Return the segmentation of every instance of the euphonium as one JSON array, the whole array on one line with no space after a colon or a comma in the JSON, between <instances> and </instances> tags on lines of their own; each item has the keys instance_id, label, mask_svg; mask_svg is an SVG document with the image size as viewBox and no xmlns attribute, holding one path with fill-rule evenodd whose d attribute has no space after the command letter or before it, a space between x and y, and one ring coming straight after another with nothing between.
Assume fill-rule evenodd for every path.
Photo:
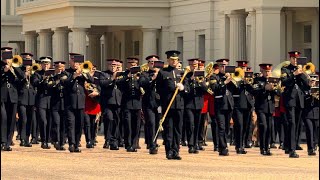
<instances>
[{"instance_id":1,"label":"euphonium","mask_svg":"<svg viewBox=\"0 0 320 180\"><path fill-rule=\"evenodd\" d=\"M232 81L237 87L237 82L241 81L244 77L245 72L244 71L243 69L238 67L239 68L236 68L234 73L231 75L232 79Z\"/></svg>"},{"instance_id":2,"label":"euphonium","mask_svg":"<svg viewBox=\"0 0 320 180\"><path fill-rule=\"evenodd\" d=\"M307 63L307 64L303 66L303 71L307 74L309 74L307 75L315 73L315 65L312 63L311 62Z\"/></svg>"}]
</instances>

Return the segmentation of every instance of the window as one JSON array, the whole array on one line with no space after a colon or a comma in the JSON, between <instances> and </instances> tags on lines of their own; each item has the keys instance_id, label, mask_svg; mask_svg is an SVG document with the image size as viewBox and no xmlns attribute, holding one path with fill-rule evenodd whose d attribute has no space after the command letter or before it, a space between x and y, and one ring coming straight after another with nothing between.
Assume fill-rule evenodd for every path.
<instances>
[{"instance_id":1,"label":"window","mask_svg":"<svg viewBox=\"0 0 320 180\"><path fill-rule=\"evenodd\" d=\"M198 47L199 56L198 57L203 60L205 59L205 35L199 35L198 37L199 39L198 44L199 42Z\"/></svg>"},{"instance_id":2,"label":"window","mask_svg":"<svg viewBox=\"0 0 320 180\"><path fill-rule=\"evenodd\" d=\"M305 25L304 28L304 43L311 43L311 39L312 35L311 36L312 26L310 25Z\"/></svg>"},{"instance_id":3,"label":"window","mask_svg":"<svg viewBox=\"0 0 320 180\"><path fill-rule=\"evenodd\" d=\"M181 54L179 56L181 61L183 61L183 37L177 37L177 50L181 52Z\"/></svg>"},{"instance_id":4,"label":"window","mask_svg":"<svg viewBox=\"0 0 320 180\"><path fill-rule=\"evenodd\" d=\"M139 47L140 45L139 41L134 41L134 55L137 56L139 55L140 49Z\"/></svg>"}]
</instances>

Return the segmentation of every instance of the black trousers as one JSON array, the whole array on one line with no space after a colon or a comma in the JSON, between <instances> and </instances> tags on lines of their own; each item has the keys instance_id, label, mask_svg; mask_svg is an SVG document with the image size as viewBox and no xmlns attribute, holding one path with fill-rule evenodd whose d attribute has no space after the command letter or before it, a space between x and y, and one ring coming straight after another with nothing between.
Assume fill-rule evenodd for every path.
<instances>
[{"instance_id":1,"label":"black trousers","mask_svg":"<svg viewBox=\"0 0 320 180\"><path fill-rule=\"evenodd\" d=\"M275 131L275 140L278 135L279 139L279 143L282 144L283 144L284 140L285 133L284 132L284 125L285 123L281 116L279 117L274 117Z\"/></svg>"},{"instance_id":2,"label":"black trousers","mask_svg":"<svg viewBox=\"0 0 320 180\"><path fill-rule=\"evenodd\" d=\"M216 109L215 114L216 112L217 123L218 127L219 145L219 149L222 150L227 148L227 139L226 137L229 131L231 115L232 115L232 111L228 110L224 110Z\"/></svg>"},{"instance_id":3,"label":"black trousers","mask_svg":"<svg viewBox=\"0 0 320 180\"><path fill-rule=\"evenodd\" d=\"M47 142L47 143L51 141L50 132L51 134L51 121L52 121L50 109L38 108L38 116L39 120L40 132L41 142Z\"/></svg>"},{"instance_id":4,"label":"black trousers","mask_svg":"<svg viewBox=\"0 0 320 180\"><path fill-rule=\"evenodd\" d=\"M141 110L139 109L133 109L135 110L129 109L124 109L124 117L126 130L125 133L125 142L126 148L133 147L135 150L137 147L139 138L139 134L141 125Z\"/></svg>"},{"instance_id":5,"label":"black trousers","mask_svg":"<svg viewBox=\"0 0 320 180\"><path fill-rule=\"evenodd\" d=\"M125 136L124 134L125 130L124 115L122 110L120 108L119 113L119 124L118 129L119 131L117 139L118 139L118 142L124 142L124 138Z\"/></svg>"},{"instance_id":6,"label":"black trousers","mask_svg":"<svg viewBox=\"0 0 320 180\"><path fill-rule=\"evenodd\" d=\"M259 131L260 149L261 150L267 150L269 149L269 145L271 141L271 125L273 116L270 113L256 112L257 114L258 125Z\"/></svg>"},{"instance_id":7,"label":"black trousers","mask_svg":"<svg viewBox=\"0 0 320 180\"><path fill-rule=\"evenodd\" d=\"M53 119L52 126L52 130L53 134L52 135L52 140L55 142L59 142L57 143L61 146L64 145L65 135L65 128L67 123L66 122L66 115L65 111L61 110L59 111L52 111L52 121Z\"/></svg>"},{"instance_id":8,"label":"black trousers","mask_svg":"<svg viewBox=\"0 0 320 180\"><path fill-rule=\"evenodd\" d=\"M156 146L156 141L154 141L156 132L158 128L160 119L160 114L159 116L158 109L156 108L153 109L149 108L143 108L143 110L145 121L145 134L147 146L150 148L155 148Z\"/></svg>"},{"instance_id":9,"label":"black trousers","mask_svg":"<svg viewBox=\"0 0 320 180\"><path fill-rule=\"evenodd\" d=\"M303 117L306 129L306 134L308 150L310 150L314 149L316 144L315 137L319 136L314 134L318 134L317 129L318 124L317 126L318 119L314 119L304 118Z\"/></svg>"},{"instance_id":10,"label":"black trousers","mask_svg":"<svg viewBox=\"0 0 320 180\"><path fill-rule=\"evenodd\" d=\"M245 145L249 145L251 143L252 139L253 130L252 115L252 111L254 110L250 109L245 109L243 112L243 141Z\"/></svg>"},{"instance_id":11,"label":"black trousers","mask_svg":"<svg viewBox=\"0 0 320 180\"><path fill-rule=\"evenodd\" d=\"M67 121L68 137L68 141L69 145L74 145L77 147L78 147L80 140L82 132L82 126L84 119L84 109L77 109L67 108L66 112L67 114Z\"/></svg>"},{"instance_id":12,"label":"black trousers","mask_svg":"<svg viewBox=\"0 0 320 180\"><path fill-rule=\"evenodd\" d=\"M104 109L104 114L103 118L104 126L104 130L105 140L110 142L110 144L118 145L119 133L120 114L120 110L119 106L113 105L108 105L108 107Z\"/></svg>"},{"instance_id":13,"label":"black trousers","mask_svg":"<svg viewBox=\"0 0 320 180\"><path fill-rule=\"evenodd\" d=\"M243 115L245 110L243 109L239 109L237 108L233 110L233 114L234 128L233 127L234 131L235 143L237 149L242 148L243 148L244 140L243 136L244 134L244 117Z\"/></svg>"},{"instance_id":14,"label":"black trousers","mask_svg":"<svg viewBox=\"0 0 320 180\"><path fill-rule=\"evenodd\" d=\"M187 137L185 136L187 136L186 127L186 120L185 116L186 116L184 111L182 112L183 114L182 126L181 135L181 142L186 142Z\"/></svg>"},{"instance_id":15,"label":"black trousers","mask_svg":"<svg viewBox=\"0 0 320 180\"><path fill-rule=\"evenodd\" d=\"M40 130L39 123L40 125L39 120L40 122L39 117L38 115L34 115L34 118L32 119L31 128L31 133L32 139L34 139L38 140L38 138L40 134ZM34 107L35 114L38 114L38 110Z\"/></svg>"},{"instance_id":16,"label":"black trousers","mask_svg":"<svg viewBox=\"0 0 320 180\"><path fill-rule=\"evenodd\" d=\"M96 118L96 115L86 114L85 115L85 122L89 123L88 129L86 129L86 123L84 126L85 130L84 128L86 138L86 142L93 141L96 139L96 135L97 131L98 123L95 122Z\"/></svg>"},{"instance_id":17,"label":"black trousers","mask_svg":"<svg viewBox=\"0 0 320 180\"><path fill-rule=\"evenodd\" d=\"M275 125L274 118L272 118L271 123L271 143L270 141L271 144L276 143L276 129Z\"/></svg>"},{"instance_id":18,"label":"black trousers","mask_svg":"<svg viewBox=\"0 0 320 180\"><path fill-rule=\"evenodd\" d=\"M208 116L208 113L201 113L200 116L200 120L198 134L198 140L199 144L202 143L204 143L206 139L207 126L208 118L207 120Z\"/></svg>"},{"instance_id":19,"label":"black trousers","mask_svg":"<svg viewBox=\"0 0 320 180\"><path fill-rule=\"evenodd\" d=\"M90 120L91 120L88 114L84 113L84 116L83 127L82 127L84 131L85 137L85 139L87 143L91 142L92 138L91 140L91 124ZM80 139L81 141L81 138Z\"/></svg>"},{"instance_id":20,"label":"black trousers","mask_svg":"<svg viewBox=\"0 0 320 180\"><path fill-rule=\"evenodd\" d=\"M163 123L164 133L165 146L166 154L167 154L170 152L175 153L179 153L179 148L181 136L182 127L183 117L183 110L177 109L170 109Z\"/></svg>"},{"instance_id":21,"label":"black trousers","mask_svg":"<svg viewBox=\"0 0 320 180\"><path fill-rule=\"evenodd\" d=\"M287 132L289 136L288 138L289 142L289 150L294 151L292 150L296 150L296 148L298 140L298 135L299 127L301 119L302 109L298 107L289 107L288 106L286 115L288 123L288 132Z\"/></svg>"},{"instance_id":22,"label":"black trousers","mask_svg":"<svg viewBox=\"0 0 320 180\"><path fill-rule=\"evenodd\" d=\"M187 135L188 147L193 147L199 145L198 138L198 134L200 123L200 119L201 109L185 109L184 111L186 116L184 117L186 124L185 124Z\"/></svg>"},{"instance_id":23,"label":"black trousers","mask_svg":"<svg viewBox=\"0 0 320 180\"><path fill-rule=\"evenodd\" d=\"M213 141L214 147L218 148L219 146L219 136L218 131L219 133L218 127L218 123L216 117L217 116L210 116L211 122L211 128Z\"/></svg>"},{"instance_id":24,"label":"black trousers","mask_svg":"<svg viewBox=\"0 0 320 180\"><path fill-rule=\"evenodd\" d=\"M33 105L19 105L18 112L19 116L20 132L20 136L21 140L26 140L24 141L29 142L29 140L31 132L31 128L32 122L35 117L35 110Z\"/></svg>"},{"instance_id":25,"label":"black trousers","mask_svg":"<svg viewBox=\"0 0 320 180\"><path fill-rule=\"evenodd\" d=\"M12 139L13 137L16 119L17 105L16 103L6 102L2 102L1 105L1 143L6 143L8 147L12 142Z\"/></svg>"}]
</instances>

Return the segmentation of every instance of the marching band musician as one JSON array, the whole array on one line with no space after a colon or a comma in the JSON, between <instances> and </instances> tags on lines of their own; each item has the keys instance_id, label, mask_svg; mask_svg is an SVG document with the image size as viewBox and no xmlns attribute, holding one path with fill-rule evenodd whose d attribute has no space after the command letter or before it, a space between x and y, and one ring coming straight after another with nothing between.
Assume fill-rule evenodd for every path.
<instances>
[{"instance_id":1,"label":"marching band musician","mask_svg":"<svg viewBox=\"0 0 320 180\"><path fill-rule=\"evenodd\" d=\"M231 117L232 111L234 104L232 95L228 87L232 79L230 74L229 73L225 73L225 66L227 66L229 61L229 59L219 59L215 61L218 63L219 67L219 72L218 74L214 74L211 76L209 81L210 87L214 92L215 96L215 101L214 99L215 105L215 113L218 127L219 145L219 155L224 156L228 156L229 154L227 146L227 141L226 136L228 133L229 128L229 124Z\"/></svg>"},{"instance_id":2,"label":"marching band musician","mask_svg":"<svg viewBox=\"0 0 320 180\"><path fill-rule=\"evenodd\" d=\"M26 77L21 69L17 67L12 66L12 47L2 47L1 50L1 108L1 151L12 151L11 145L14 132L16 117L18 98L18 94L17 83Z\"/></svg>"},{"instance_id":3,"label":"marching band musician","mask_svg":"<svg viewBox=\"0 0 320 180\"><path fill-rule=\"evenodd\" d=\"M122 108L120 108L119 117L120 117L119 128L118 127L119 131L118 136L119 147L124 147L124 140L125 134L124 136L125 128L125 124L123 118L123 112ZM123 70L123 61L118 59L117 66L117 70L118 72L122 72Z\"/></svg>"},{"instance_id":4,"label":"marching band musician","mask_svg":"<svg viewBox=\"0 0 320 180\"><path fill-rule=\"evenodd\" d=\"M259 133L260 147L260 151L261 155L265 155L269 156L273 154L271 154L269 145L271 140L271 122L275 107L275 102L274 97L278 92L274 89L274 85L273 83L268 81L268 78L272 76L271 75L272 64L259 64L261 73L262 73L262 77L257 77L254 79L253 86L253 93L255 97L255 111L257 114Z\"/></svg>"},{"instance_id":5,"label":"marching band musician","mask_svg":"<svg viewBox=\"0 0 320 180\"><path fill-rule=\"evenodd\" d=\"M185 104L184 111L184 121L186 129L187 134L188 148L189 148L188 152L196 154L200 152L197 150L204 150L204 148L199 144L198 137L198 133L200 124L201 114L201 110L203 106L204 101L203 96L207 89L204 75L203 77L197 77L196 78L195 73L198 68L199 59L198 58L194 58L192 59L188 59L189 64L191 72L188 73L186 77L186 82L189 86L190 87L190 91L186 92L184 100Z\"/></svg>"},{"instance_id":6,"label":"marching band musician","mask_svg":"<svg viewBox=\"0 0 320 180\"><path fill-rule=\"evenodd\" d=\"M48 84L49 76L45 76L45 71L49 70L51 66L52 57L48 56L44 57L40 57L41 65L41 69L43 70L34 73L31 77L31 83L35 86L37 90L36 101L36 109L38 117L36 118L39 120L39 124L41 141L41 148L45 149L49 149L51 148L49 144L50 140L51 122L51 115L50 106L51 94L52 94Z\"/></svg>"},{"instance_id":7,"label":"marching band musician","mask_svg":"<svg viewBox=\"0 0 320 180\"><path fill-rule=\"evenodd\" d=\"M160 105L160 96L157 91L157 87L156 78L158 73L160 69L159 68L155 68L154 65L155 61L159 61L159 56L155 55L151 55L146 57L147 62L148 60L148 64L149 70L141 74L147 79L146 83L142 85L143 88L145 92L142 99L142 108L145 120L146 132L147 149L149 149L149 154L157 154L158 150L156 142L153 141L155 138L156 131L160 120L160 116L158 112L158 109Z\"/></svg>"},{"instance_id":8,"label":"marching band musician","mask_svg":"<svg viewBox=\"0 0 320 180\"><path fill-rule=\"evenodd\" d=\"M164 122L164 134L163 132L164 138L165 148L166 154L166 158L170 160L171 159L180 160L182 159L179 154L179 146L181 135L183 119L184 100L182 95L184 91L188 91L188 83L180 83L181 78L181 71L177 69L179 57L180 52L175 50L166 51L168 66L159 71L156 81L157 81L157 88L160 94L161 106L163 110L167 109L170 101L177 87L179 91L172 104Z\"/></svg>"},{"instance_id":9,"label":"marching band musician","mask_svg":"<svg viewBox=\"0 0 320 180\"><path fill-rule=\"evenodd\" d=\"M307 86L309 85L307 76L303 72L302 67L297 66L297 59L301 53L297 51L290 51L288 53L290 57L290 65L281 68L281 80L282 84L285 88L283 94L284 102L286 106L286 113L288 124L288 132L286 132L289 136L290 143L289 152L289 157L294 158L298 158L299 156L295 151L303 149L297 144L299 140L299 130L300 130L302 109L304 108L304 98L303 86Z\"/></svg>"},{"instance_id":10,"label":"marching band musician","mask_svg":"<svg viewBox=\"0 0 320 180\"><path fill-rule=\"evenodd\" d=\"M53 83L51 99L50 101L52 113L52 140L56 149L56 150L60 150L62 151L66 150L64 147L65 134L66 122L65 103L65 99L67 95L66 88L66 80L70 75L69 73L65 71L65 66L66 62L64 61L55 61L54 64L54 68L55 70L54 75L52 80Z\"/></svg>"},{"instance_id":11,"label":"marching band musician","mask_svg":"<svg viewBox=\"0 0 320 180\"><path fill-rule=\"evenodd\" d=\"M236 147L236 153L239 154L244 154L248 153L244 149L243 145L245 144L244 135L245 130L248 126L246 125L249 124L251 113L250 113L254 105L253 98L250 92L252 91L252 87L244 78L244 74L242 75L238 75L240 76L239 80L232 81L234 82L230 84L231 91L233 92L234 106L233 114L234 126L235 143ZM235 61L238 63L238 67L245 71L248 64L248 61Z\"/></svg>"},{"instance_id":12,"label":"marching band musician","mask_svg":"<svg viewBox=\"0 0 320 180\"><path fill-rule=\"evenodd\" d=\"M35 118L35 111L34 107L35 103L36 92L35 88L30 81L31 80L32 70L32 58L31 60L32 54L28 53L23 53L21 54L25 56L23 60L23 66L20 68L23 69L25 73L25 78L19 83L18 100L18 106L19 122L20 128L21 141L20 146L28 147L32 147L32 145L29 140L30 135L31 131L31 125Z\"/></svg>"},{"instance_id":13,"label":"marching band musician","mask_svg":"<svg viewBox=\"0 0 320 180\"><path fill-rule=\"evenodd\" d=\"M84 56L76 53L70 53L70 61L69 59L70 68L65 70L71 74L66 81L66 90L69 95L65 99L65 105L67 117L68 131L68 137L69 149L70 153L76 152L77 153L82 152L79 148L80 140L82 132L82 124L84 120L85 96L85 88L84 86L85 82L89 83L93 83L93 77L91 77L89 73L84 73L80 67L84 60Z\"/></svg>"},{"instance_id":14,"label":"marching band musician","mask_svg":"<svg viewBox=\"0 0 320 180\"><path fill-rule=\"evenodd\" d=\"M124 109L124 120L126 129L125 134L125 145L128 152L137 152L139 137L141 121L142 98L141 97L143 93L141 90L142 85L145 83L146 79L145 77L140 75L140 72L134 72L134 67L140 69L138 65L139 59L135 57L127 57L127 73L122 77L124 78L119 79L119 84L121 87L123 94L122 101Z\"/></svg>"},{"instance_id":15,"label":"marching band musician","mask_svg":"<svg viewBox=\"0 0 320 180\"><path fill-rule=\"evenodd\" d=\"M101 94L101 105L103 117L104 129L105 142L102 148L109 148L110 145L110 150L119 150L118 138L120 118L120 109L122 98L122 93L118 87L119 86L118 82L117 73L122 71L118 71L119 60L110 58L106 60L107 62L107 70L103 72L104 76L100 78Z\"/></svg>"},{"instance_id":16,"label":"marching band musician","mask_svg":"<svg viewBox=\"0 0 320 180\"><path fill-rule=\"evenodd\" d=\"M308 155L311 156L315 156L316 154L315 150L317 145L315 142L314 138L318 137L318 135L313 135L320 132L318 132L319 120L319 88L316 84L317 79L319 82L318 76L317 74L313 74L311 75L310 76L310 83L306 90L307 94L305 100L305 107L303 111L302 115L306 129L307 144L308 150ZM316 92L311 92L314 90Z\"/></svg>"}]
</instances>

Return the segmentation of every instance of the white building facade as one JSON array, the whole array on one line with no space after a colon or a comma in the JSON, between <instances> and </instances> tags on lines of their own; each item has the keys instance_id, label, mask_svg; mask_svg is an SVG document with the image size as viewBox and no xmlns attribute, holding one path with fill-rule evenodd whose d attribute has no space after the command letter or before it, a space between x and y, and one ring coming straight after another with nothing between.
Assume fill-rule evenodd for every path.
<instances>
[{"instance_id":1,"label":"white building facade","mask_svg":"<svg viewBox=\"0 0 320 180\"><path fill-rule=\"evenodd\" d=\"M151 54L159 54L162 59L166 59L165 50L176 49L182 52L182 60L197 57L209 61L221 58L229 58L234 65L236 60L247 60L254 70L258 71L258 63L267 62L276 65L288 58L287 52L291 50L297 50L313 61L318 70L319 64L319 2L315 0L185 0L56 0L1 0L2 6L4 1L14 4L6 7L16 7L15 11L10 9L11 14L22 26L16 25L14 31L9 29L10 23L1 22L1 34L2 46L8 43L15 44L18 53L24 51L34 53L37 57L51 55L56 60L68 60L68 52L75 52L83 54L104 71L104 58L119 58L123 60L128 56L137 56L142 59ZM2 19L7 16L2 12Z\"/></svg>"}]
</instances>

